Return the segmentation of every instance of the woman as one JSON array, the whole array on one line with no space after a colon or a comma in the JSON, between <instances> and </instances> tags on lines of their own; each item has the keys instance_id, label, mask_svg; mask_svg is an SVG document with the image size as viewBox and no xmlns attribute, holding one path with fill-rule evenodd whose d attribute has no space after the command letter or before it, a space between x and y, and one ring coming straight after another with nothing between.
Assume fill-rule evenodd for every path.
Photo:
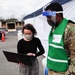
<instances>
[{"instance_id":1,"label":"woman","mask_svg":"<svg viewBox=\"0 0 75 75\"><path fill-rule=\"evenodd\" d=\"M17 48L18 53L24 54L30 56L35 56L36 57L35 61L32 66L27 65L22 63L21 61L20 66L20 75L39 75L39 63L37 57L43 54L44 54L44 49L39 38L36 38L35 36L37 33L34 27L30 24L26 24L22 29L22 33L24 34L24 38L22 38L22 39L18 41ZM37 51L37 47L39 50L40 51ZM26 59L26 61L27 61L27 60Z\"/></svg>"}]
</instances>

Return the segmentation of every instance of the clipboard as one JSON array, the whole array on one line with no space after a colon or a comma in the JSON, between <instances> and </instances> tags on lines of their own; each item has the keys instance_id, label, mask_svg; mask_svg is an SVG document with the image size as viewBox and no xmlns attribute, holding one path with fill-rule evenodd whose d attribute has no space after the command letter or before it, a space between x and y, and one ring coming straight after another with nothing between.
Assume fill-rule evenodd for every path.
<instances>
[{"instance_id":1,"label":"clipboard","mask_svg":"<svg viewBox=\"0 0 75 75\"><path fill-rule=\"evenodd\" d=\"M3 51L4 54L7 60L7 61L15 63L23 62L21 63L32 66L35 61L36 57L32 56L28 56L23 54L10 52L6 51Z\"/></svg>"}]
</instances>

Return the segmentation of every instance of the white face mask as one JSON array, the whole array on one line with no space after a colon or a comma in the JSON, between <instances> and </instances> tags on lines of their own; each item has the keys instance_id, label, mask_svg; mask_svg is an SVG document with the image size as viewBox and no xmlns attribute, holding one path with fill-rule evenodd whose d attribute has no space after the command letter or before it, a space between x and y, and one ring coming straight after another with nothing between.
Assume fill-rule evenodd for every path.
<instances>
[{"instance_id":1,"label":"white face mask","mask_svg":"<svg viewBox=\"0 0 75 75\"><path fill-rule=\"evenodd\" d=\"M25 38L28 40L30 40L34 37L31 35L25 35Z\"/></svg>"}]
</instances>

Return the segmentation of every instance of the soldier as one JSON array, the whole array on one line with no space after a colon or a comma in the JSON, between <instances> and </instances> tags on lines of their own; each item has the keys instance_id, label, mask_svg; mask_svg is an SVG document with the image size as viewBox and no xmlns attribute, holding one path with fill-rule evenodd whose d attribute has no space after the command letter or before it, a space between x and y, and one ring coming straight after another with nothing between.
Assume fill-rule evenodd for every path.
<instances>
[{"instance_id":1,"label":"soldier","mask_svg":"<svg viewBox=\"0 0 75 75\"><path fill-rule=\"evenodd\" d=\"M45 12L43 12L43 16L46 16L47 17L47 21L50 26L52 26L51 33L50 31L49 38L49 42L48 40L49 44L48 52L47 61L47 67L49 68L48 75L75 75L75 26L74 22L71 21L66 19L66 18L63 17L63 9L61 5L59 3L55 2L53 3L52 3L45 8Z\"/></svg>"}]
</instances>

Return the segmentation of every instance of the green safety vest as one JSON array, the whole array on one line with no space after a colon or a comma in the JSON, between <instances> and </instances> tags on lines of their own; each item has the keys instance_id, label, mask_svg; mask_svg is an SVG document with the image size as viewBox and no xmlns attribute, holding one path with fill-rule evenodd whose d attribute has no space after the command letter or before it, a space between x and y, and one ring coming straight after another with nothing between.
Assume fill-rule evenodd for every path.
<instances>
[{"instance_id":1,"label":"green safety vest","mask_svg":"<svg viewBox=\"0 0 75 75\"><path fill-rule=\"evenodd\" d=\"M53 35L49 35L49 41L48 39L49 43L49 49L48 47L49 51L48 49L47 63L47 67L52 70L58 72L65 72L68 68L68 57L65 49L64 48L64 44L63 35L68 22L68 20L64 18L62 22L61 21L61 25L60 23L57 28L56 28L52 34Z\"/></svg>"}]
</instances>

